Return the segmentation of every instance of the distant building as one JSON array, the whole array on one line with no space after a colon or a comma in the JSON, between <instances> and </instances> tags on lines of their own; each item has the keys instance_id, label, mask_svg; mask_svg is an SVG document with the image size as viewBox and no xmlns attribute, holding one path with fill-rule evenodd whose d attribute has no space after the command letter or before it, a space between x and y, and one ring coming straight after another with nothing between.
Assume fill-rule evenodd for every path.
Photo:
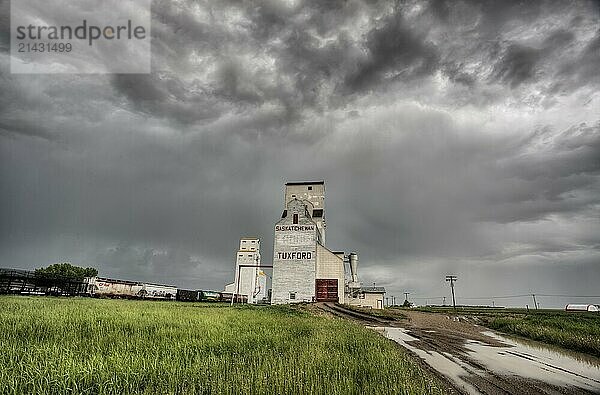
<instances>
[{"instance_id":1,"label":"distant building","mask_svg":"<svg viewBox=\"0 0 600 395\"><path fill-rule=\"evenodd\" d=\"M240 239L239 249L236 254L236 258L234 282L225 286L225 292L245 296L248 298L248 303L259 303L267 301L267 277L260 267L261 263L260 250L260 239L251 237Z\"/></svg>"},{"instance_id":2,"label":"distant building","mask_svg":"<svg viewBox=\"0 0 600 395\"><path fill-rule=\"evenodd\" d=\"M565 311L578 311L595 312L599 312L600 310L599 306L591 304L567 304L565 307Z\"/></svg>"},{"instance_id":3,"label":"distant building","mask_svg":"<svg viewBox=\"0 0 600 395\"><path fill-rule=\"evenodd\" d=\"M352 291L347 298L347 304L357 306L376 309L382 309L384 306L384 296L386 291L384 287L362 287Z\"/></svg>"}]
</instances>

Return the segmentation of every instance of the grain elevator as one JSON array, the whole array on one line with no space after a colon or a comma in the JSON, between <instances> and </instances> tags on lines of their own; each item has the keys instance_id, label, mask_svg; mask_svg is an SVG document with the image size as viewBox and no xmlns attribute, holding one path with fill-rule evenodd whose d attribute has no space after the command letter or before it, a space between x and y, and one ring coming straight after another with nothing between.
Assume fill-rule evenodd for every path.
<instances>
[{"instance_id":1,"label":"grain elevator","mask_svg":"<svg viewBox=\"0 0 600 395\"><path fill-rule=\"evenodd\" d=\"M383 302L385 289L381 287L371 287L363 288L358 277L358 255L354 252L332 251L326 246L325 185L324 181L286 182L281 216L274 226L272 273L270 303L275 304L282 304L308 302L335 302L373 308L383 308ZM248 303L255 303L267 300L266 283L266 276L262 269L272 267L268 265L260 266L260 240L255 238L242 238L236 258L236 273L234 282L225 287L225 291L229 293L248 296Z\"/></svg>"},{"instance_id":2,"label":"grain elevator","mask_svg":"<svg viewBox=\"0 0 600 395\"><path fill-rule=\"evenodd\" d=\"M327 228L325 212L325 188L324 181L310 181L306 182L289 182L285 184L284 207L280 220L275 224L274 232L273 270L271 303L276 304L325 301L347 303L354 299L360 287L357 270L358 258L356 253L347 254L339 251L333 251L326 247L326 236Z\"/></svg>"},{"instance_id":3,"label":"grain elevator","mask_svg":"<svg viewBox=\"0 0 600 395\"><path fill-rule=\"evenodd\" d=\"M242 296L246 296L248 303L261 303L266 301L267 295L267 277L261 267L260 244L260 239L253 237L245 237L240 240L239 248L236 254L236 261L234 282L225 286L225 292Z\"/></svg>"}]
</instances>

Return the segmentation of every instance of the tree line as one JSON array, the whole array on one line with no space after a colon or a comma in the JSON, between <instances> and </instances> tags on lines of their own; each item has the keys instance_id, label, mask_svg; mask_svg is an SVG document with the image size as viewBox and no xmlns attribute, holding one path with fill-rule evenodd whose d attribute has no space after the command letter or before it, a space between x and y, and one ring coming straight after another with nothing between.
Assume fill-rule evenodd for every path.
<instances>
[{"instance_id":1,"label":"tree line","mask_svg":"<svg viewBox=\"0 0 600 395\"><path fill-rule=\"evenodd\" d=\"M40 277L47 278L54 278L61 277L76 280L82 280L86 277L94 277L98 275L98 269L90 267L85 268L73 265L69 263L65 262L66 263L58 263L50 265L44 268L35 269L35 275Z\"/></svg>"}]
</instances>

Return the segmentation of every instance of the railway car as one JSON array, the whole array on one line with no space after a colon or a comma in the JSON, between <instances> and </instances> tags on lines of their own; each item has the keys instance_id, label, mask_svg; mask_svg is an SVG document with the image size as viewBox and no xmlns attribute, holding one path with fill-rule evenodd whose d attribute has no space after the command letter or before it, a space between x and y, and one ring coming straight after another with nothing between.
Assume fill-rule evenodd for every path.
<instances>
[{"instance_id":1,"label":"railway car","mask_svg":"<svg viewBox=\"0 0 600 395\"><path fill-rule=\"evenodd\" d=\"M87 285L86 293L90 296L101 297L129 298L134 298L138 297L140 292L143 288L143 284L139 282L98 277L89 277L84 279L84 281Z\"/></svg>"},{"instance_id":2,"label":"railway car","mask_svg":"<svg viewBox=\"0 0 600 395\"><path fill-rule=\"evenodd\" d=\"M210 291L201 291L201 293L200 300L204 302L217 302L222 301L220 292Z\"/></svg>"},{"instance_id":3,"label":"railway car","mask_svg":"<svg viewBox=\"0 0 600 395\"><path fill-rule=\"evenodd\" d=\"M178 301L193 302L197 302L201 300L202 291L196 290L191 290L177 289L177 294L176 298Z\"/></svg>"},{"instance_id":4,"label":"railway car","mask_svg":"<svg viewBox=\"0 0 600 395\"><path fill-rule=\"evenodd\" d=\"M175 286L158 284L148 283L142 283L142 287L138 294L141 297L145 299L156 299L175 300L177 293L177 287Z\"/></svg>"},{"instance_id":5,"label":"railway car","mask_svg":"<svg viewBox=\"0 0 600 395\"><path fill-rule=\"evenodd\" d=\"M219 301L226 302L231 302L233 295L232 293L222 292L221 291ZM247 295L240 295L238 294L235 299L235 303L247 303L248 299Z\"/></svg>"}]
</instances>

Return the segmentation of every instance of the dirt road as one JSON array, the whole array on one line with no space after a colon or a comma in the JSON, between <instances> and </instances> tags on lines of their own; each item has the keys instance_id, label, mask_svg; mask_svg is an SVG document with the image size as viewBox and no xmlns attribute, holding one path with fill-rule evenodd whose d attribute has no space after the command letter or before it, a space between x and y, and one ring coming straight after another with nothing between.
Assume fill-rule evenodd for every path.
<instances>
[{"instance_id":1,"label":"dirt road","mask_svg":"<svg viewBox=\"0 0 600 395\"><path fill-rule=\"evenodd\" d=\"M409 350L424 362L427 367L450 382L456 393L471 394L600 394L600 359L574 352L570 352L540 343L504 336L476 324L471 317L452 317L444 314L413 311L402 311L408 318L404 320L391 321L379 318L369 319L365 316L339 306L331 306L324 306L323 310L342 317L356 320L376 330Z\"/></svg>"},{"instance_id":2,"label":"dirt road","mask_svg":"<svg viewBox=\"0 0 600 395\"><path fill-rule=\"evenodd\" d=\"M408 319L389 326L381 326L377 328L384 335L410 350L426 362L430 367L450 380L459 392L470 394L600 394L600 359L589 356L570 352L536 342L523 340L500 335L471 321L469 317L453 317L443 314L406 311Z\"/></svg>"}]
</instances>

